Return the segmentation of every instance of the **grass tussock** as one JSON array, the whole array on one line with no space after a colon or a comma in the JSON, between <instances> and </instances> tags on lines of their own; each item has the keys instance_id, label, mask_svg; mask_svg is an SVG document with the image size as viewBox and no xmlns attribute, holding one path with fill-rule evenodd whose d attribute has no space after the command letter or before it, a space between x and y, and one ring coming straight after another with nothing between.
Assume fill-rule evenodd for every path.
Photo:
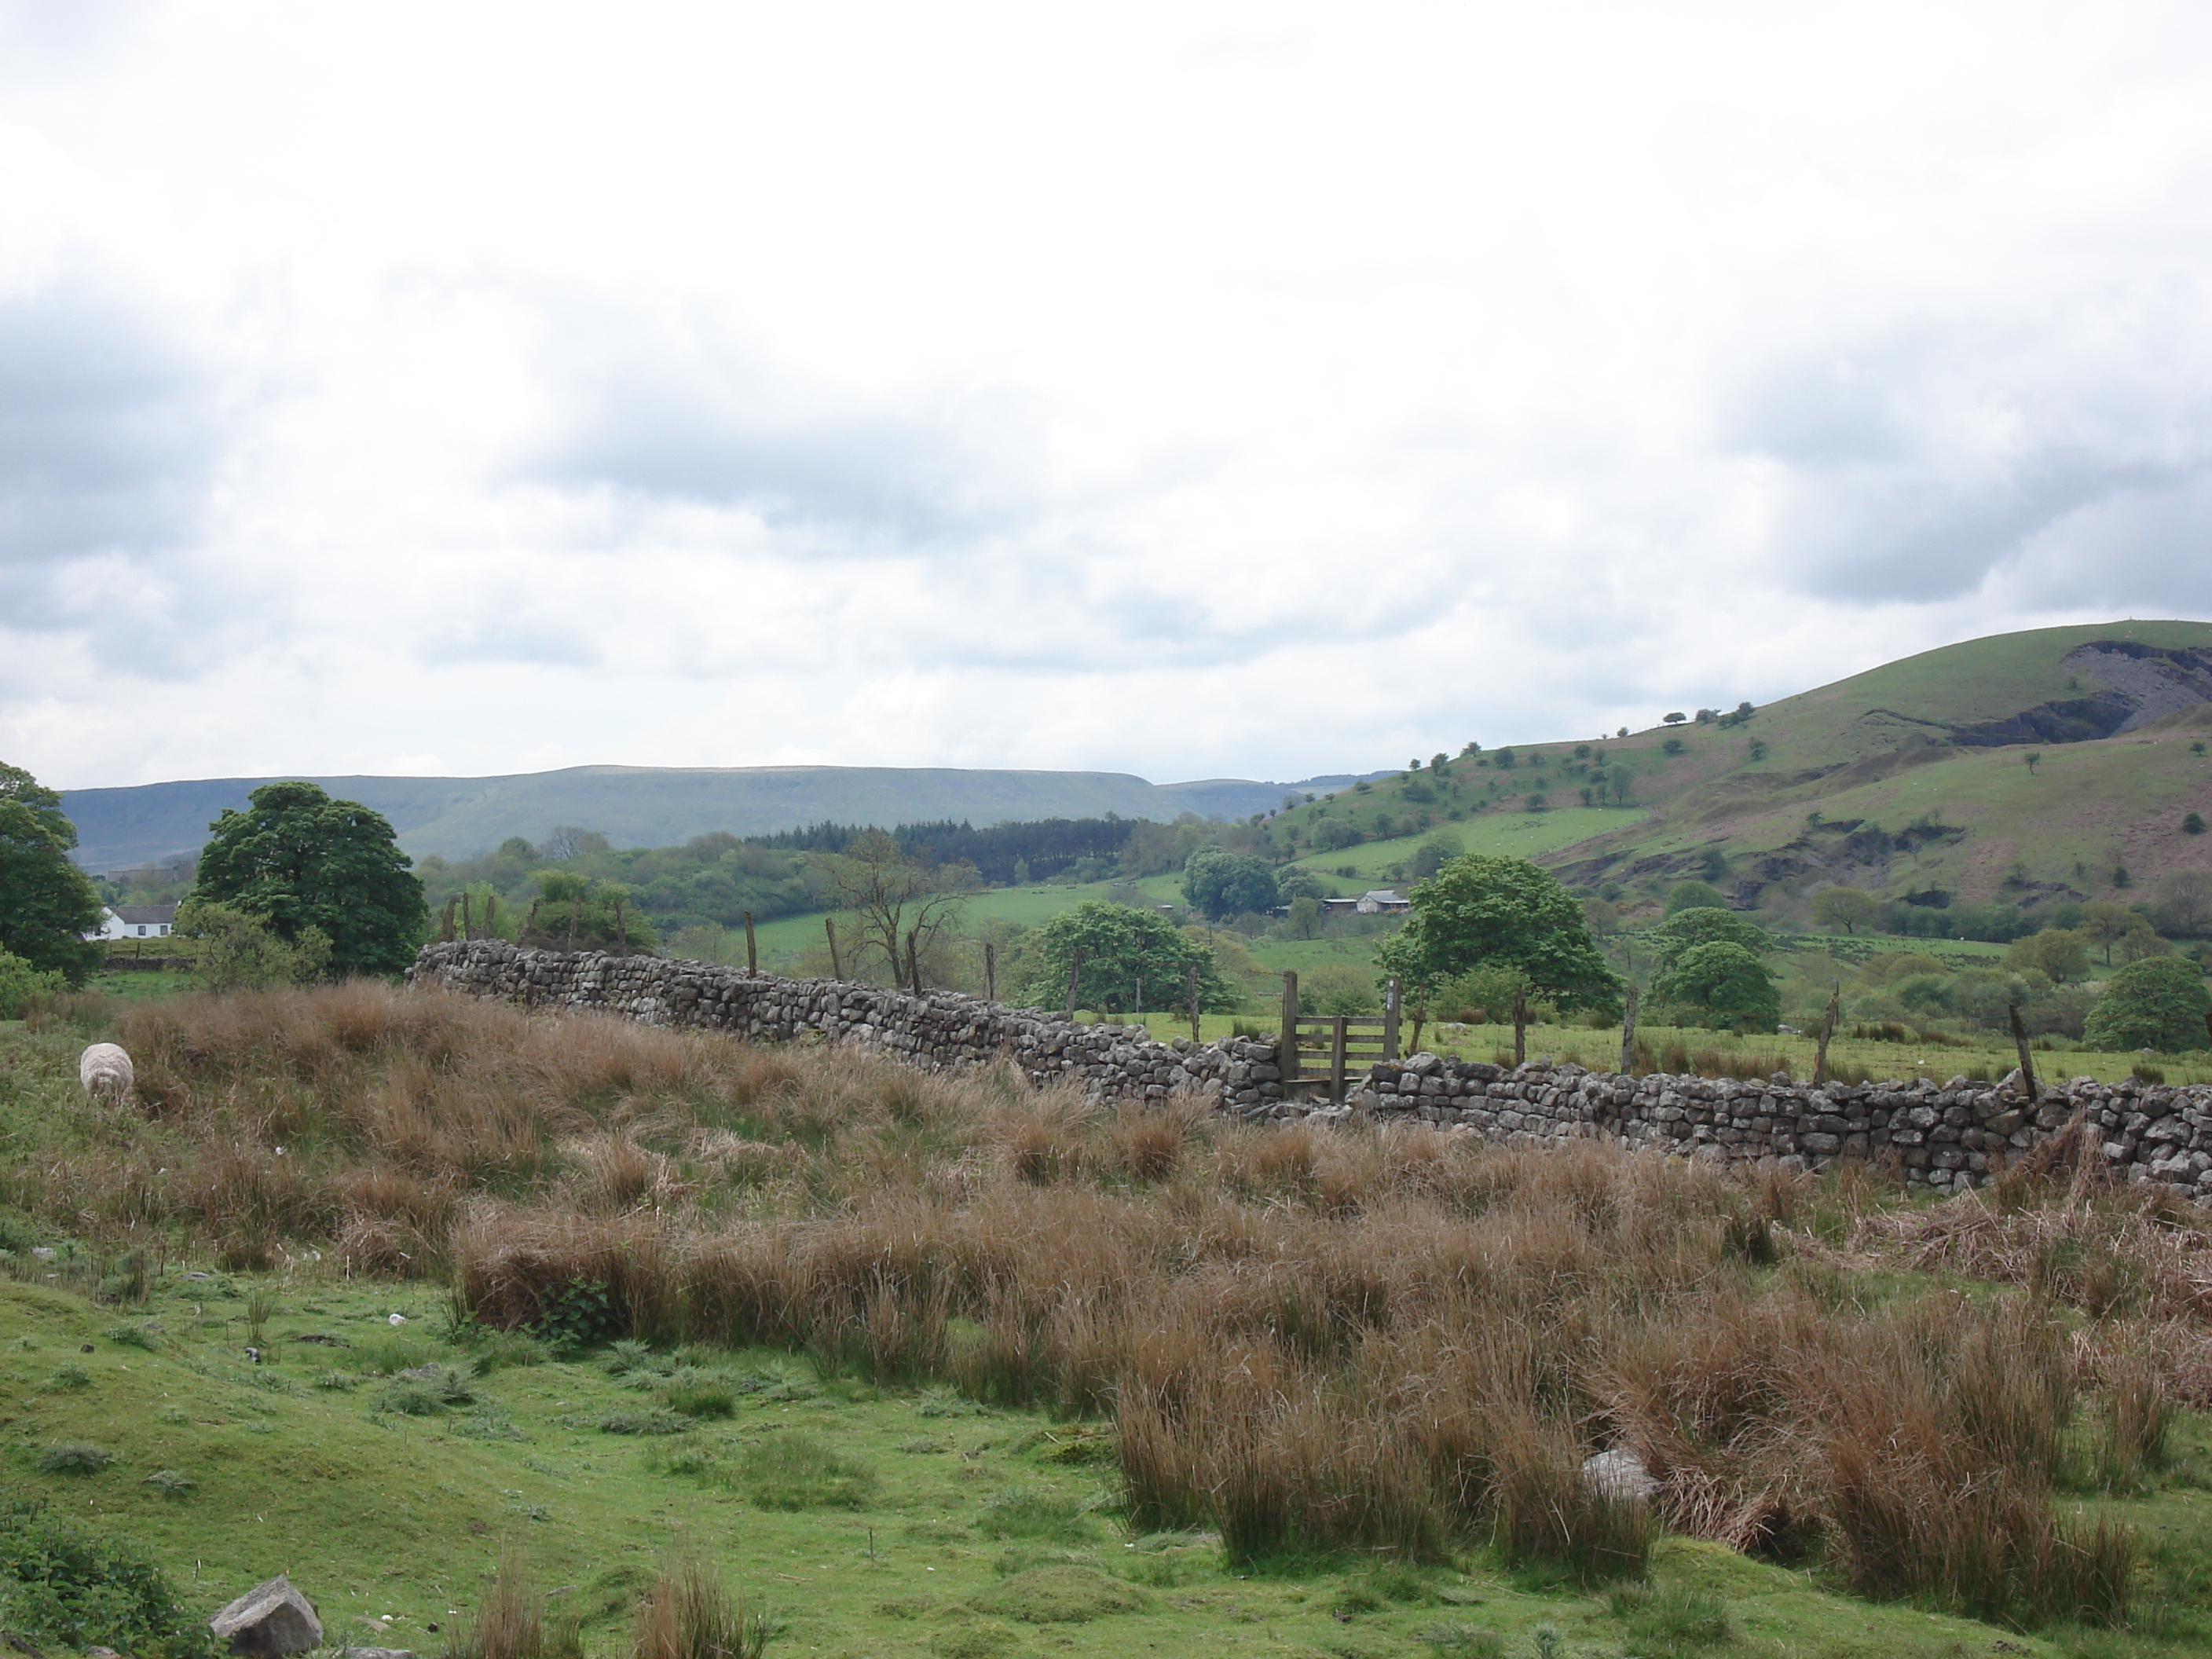
<instances>
[{"instance_id":1,"label":"grass tussock","mask_svg":"<svg viewBox=\"0 0 2212 1659\"><path fill-rule=\"evenodd\" d=\"M580 1631L572 1620L548 1620L542 1599L535 1590L519 1557L511 1554L504 1559L483 1598L443 1650L441 1659L584 1659Z\"/></svg>"},{"instance_id":2,"label":"grass tussock","mask_svg":"<svg viewBox=\"0 0 2212 1659\"><path fill-rule=\"evenodd\" d=\"M353 1271L448 1279L459 1316L531 1356L612 1344L609 1361L650 1395L609 1432L671 1434L722 1415L757 1381L716 1370L709 1351L767 1346L809 1353L824 1372L938 1389L932 1398L1106 1419L1123 1513L1140 1530L1214 1529L1240 1560L1342 1548L1424 1562L1475 1543L1586 1583L1640 1580L1662 1525L1827 1570L1871 1595L1917 1598L2015 1622L2124 1616L2135 1546L2113 1528L2056 1518L2061 1484L2122 1490L2158 1466L2172 1401L2192 1399L2174 1354L2204 1356L2203 1239L2191 1219L2077 1182L2060 1159L1990 1192L1918 1210L1866 1170L1748 1181L1583 1142L1561 1150L1503 1150L1425 1130L1232 1125L1185 1103L1108 1111L1000 1069L931 1078L874 1057L524 1012L450 996L354 987L142 1006L119 1032L156 1088L133 1122L91 1133L58 1107L47 1146L0 1199L141 1243L151 1226L243 1263L336 1244ZM769 1507L865 1503L874 1472L802 1433L779 1433L707 1472ZM1870 1282L1847 1267L1867 1255L2010 1286L1974 1297ZM1593 1482L1583 1465L1601 1449L1633 1454L1655 1483L1647 1500ZM1030 1516L1015 1493L987 1512L1008 1537L1081 1528L1085 1516ZM679 1585L652 1640L683 1644Z\"/></svg>"},{"instance_id":3,"label":"grass tussock","mask_svg":"<svg viewBox=\"0 0 2212 1659\"><path fill-rule=\"evenodd\" d=\"M640 1603L632 1634L629 1659L761 1659L774 1631L766 1613L748 1610L743 1599L731 1595L716 1576L696 1559L685 1554L665 1566Z\"/></svg>"}]
</instances>

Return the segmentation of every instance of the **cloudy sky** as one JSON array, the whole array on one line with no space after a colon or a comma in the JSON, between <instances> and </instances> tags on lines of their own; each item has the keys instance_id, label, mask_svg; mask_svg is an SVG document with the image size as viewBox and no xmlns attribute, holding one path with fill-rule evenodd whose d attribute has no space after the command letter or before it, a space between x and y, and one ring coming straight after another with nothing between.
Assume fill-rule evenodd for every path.
<instances>
[{"instance_id":1,"label":"cloudy sky","mask_svg":"<svg viewBox=\"0 0 2212 1659\"><path fill-rule=\"evenodd\" d=\"M951 763L1293 779L1483 742L1587 735L1680 707L1765 700L1932 645L2008 629L2121 615L2212 617L2212 10L2201 4L1874 3L975 4L147 3L0 0L0 757L64 787L249 773L507 772L579 764Z\"/></svg>"}]
</instances>

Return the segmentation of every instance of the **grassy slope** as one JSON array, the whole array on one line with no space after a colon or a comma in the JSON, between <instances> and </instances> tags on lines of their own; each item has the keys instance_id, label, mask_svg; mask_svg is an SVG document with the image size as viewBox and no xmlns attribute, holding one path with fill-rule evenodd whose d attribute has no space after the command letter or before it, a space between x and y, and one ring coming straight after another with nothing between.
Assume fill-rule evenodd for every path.
<instances>
[{"instance_id":1,"label":"grassy slope","mask_svg":"<svg viewBox=\"0 0 2212 1659\"><path fill-rule=\"evenodd\" d=\"M652 1403L593 1364L550 1364L491 1371L470 1408L416 1418L379 1412L383 1372L422 1363L466 1364L470 1351L447 1340L439 1289L344 1278L333 1260L295 1245L289 1272L232 1276L172 1237L145 1307L100 1307L38 1285L0 1281L0 1403L7 1484L145 1546L200 1613L273 1571L285 1571L318 1601L331 1637L437 1651L508 1548L582 1620L592 1655L623 1652L630 1601L663 1553L682 1540L788 1623L773 1652L866 1656L1228 1651L1385 1659L1431 1651L1422 1633L1457 1626L1504 1632L1517 1655L1548 1625L1576 1656L1637 1651L1603 1598L1503 1569L1480 1550L1419 1572L1376 1572L1353 1553L1232 1571L1206 1534L1131 1535L1112 1513L1113 1465L1086 1458L1091 1429L902 1390L817 1380L803 1361L762 1352L698 1356L705 1363L781 1376L785 1388L739 1396L733 1418L653 1440L600 1432L603 1413ZM1999 1633L1984 1626L1829 1593L1811 1578L1684 1539L1662 1546L1656 1580L1724 1601L1742 1659L1852 1659L1990 1651ZM716 1468L795 1430L813 1433L876 1472L881 1485L860 1509L768 1510L728 1484L671 1469L679 1457ZM161 1127L129 1115L111 1122L76 1098L68 1066L81 1036L0 1027L0 1066L25 1096L18 1124L76 1121L91 1158ZM2159 1491L2124 1505L2147 1536L2185 1553L2205 1547L2203 1419L2188 1414L2184 1464ZM55 1442L92 1442L118 1455L112 1467L88 1477L40 1473L38 1455ZM264 1342L278 1360L256 1368L243 1355L253 1292L273 1301ZM1025 1495L1030 1523L1000 1526L1007 1492ZM2060 1651L2042 1636L2005 1635L2015 1654ZM179 1497L146 1483L159 1470L195 1483ZM2127 1639L2101 1652L2172 1651Z\"/></svg>"},{"instance_id":2,"label":"grassy slope","mask_svg":"<svg viewBox=\"0 0 2212 1659\"><path fill-rule=\"evenodd\" d=\"M375 1379L343 1392L312 1386L388 1338L387 1312L414 1313L399 1358L459 1358L429 1335L430 1294L306 1278L273 1282L281 1309L268 1328L283 1363L255 1370L239 1360L243 1285L168 1273L154 1307L160 1352L117 1344L106 1334L143 1322L22 1285L0 1287L0 1388L6 1390L9 1482L150 1550L194 1611L210 1613L241 1589L281 1570L315 1599L331 1638L437 1650L471 1611L504 1549L516 1551L557 1607L580 1613L589 1652L620 1651L634 1595L671 1547L688 1541L739 1589L787 1621L771 1652L862 1656L1186 1653L1412 1655L1427 1651L1418 1633L1442 1624L1480 1625L1525 1642L1539 1624L1559 1628L1573 1654L1617 1653L1621 1629L1601 1600L1495 1572L1479 1560L1388 1579L1379 1597L1357 1561L1322 1561L1292 1575L1231 1575L1205 1534L1129 1536L1104 1516L1044 1523L1048 1536L993 1537L993 1498L1018 1489L1063 1518L1100 1498L1111 1468L1055 1461L1085 1431L1019 1413L937 1416L926 1396L837 1384L819 1392L783 1357L754 1353L738 1361L786 1368L806 1398L742 1398L735 1418L680 1437L640 1440L580 1425L643 1399L588 1364L500 1370L478 1385L491 1409L410 1419L374 1413ZM1803 1577L1692 1540L1663 1547L1657 1578L1721 1596L1747 1636L1786 1639L1793 1654L1982 1652L1988 1627L1818 1592ZM687 1475L655 1473L674 1450L736 1445L809 1430L878 1471L882 1485L865 1509L776 1511ZM120 1454L113 1468L88 1478L41 1474L30 1467L39 1449L58 1440L90 1440ZM156 1468L184 1474L197 1489L174 1498L144 1483ZM88 1387L53 1389L55 1368L74 1364L90 1375ZM485 1442L458 1431L488 1419L515 1437ZM351 1351L289 1342L308 1333L350 1340ZM2049 1652L2044 1641L2021 1637L2013 1651Z\"/></svg>"},{"instance_id":3,"label":"grassy slope","mask_svg":"<svg viewBox=\"0 0 2212 1659\"><path fill-rule=\"evenodd\" d=\"M1838 860L1816 841L1794 860L1817 866L1776 877L1790 889L1847 878L1889 893L1939 885L1971 901L1990 898L2015 860L2033 880L2063 884L2087 896L2110 896L2112 868L2124 864L2139 887L2174 869L2212 869L2212 837L2184 836L2179 822L2191 809L2212 813L2212 759L2189 750L2212 729L2186 716L2095 743L2032 746L2045 757L2032 775L2021 760L2029 747L1928 748L1931 726L1990 720L2090 689L2059 665L2065 654L2093 640L2124 638L2170 646L2212 644L2212 625L2186 621L2087 625L1994 636L1920 654L1766 706L1746 726L1657 728L1594 747L1635 774L1635 799L1651 810L1632 823L1578 809L1544 817L1589 823L1588 838L1535 849L1541 860L1592 879L1601 872L1657 891L1710 848L1730 860L1730 879L1761 878L1760 861L1801 840L1808 812L1875 821L1893 830L1930 811L1968 834L1881 869L1821 871ZM1479 817L1451 828L1471 845L1495 820L1513 818L1524 792L1542 789L1556 802L1574 798L1573 744L1522 745L1512 772L1455 762L1446 797L1428 811L1486 804ZM1402 778L1282 815L1274 828L1307 830L1322 811L1361 820L1382 811L1401 820L1408 810ZM1665 754L1668 738L1680 738L1684 753ZM1325 866L1345 857L1322 854L1309 860ZM1759 762L1749 758L1754 739L1765 746Z\"/></svg>"}]
</instances>

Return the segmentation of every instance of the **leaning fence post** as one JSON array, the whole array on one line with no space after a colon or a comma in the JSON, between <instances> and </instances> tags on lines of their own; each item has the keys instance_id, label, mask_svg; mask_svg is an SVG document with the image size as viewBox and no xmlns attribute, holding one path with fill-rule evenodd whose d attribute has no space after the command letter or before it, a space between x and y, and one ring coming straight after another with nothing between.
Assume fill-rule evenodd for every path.
<instances>
[{"instance_id":1,"label":"leaning fence post","mask_svg":"<svg viewBox=\"0 0 2212 1659\"><path fill-rule=\"evenodd\" d=\"M995 989L995 945L987 941L984 946L984 960L987 989L987 1000L995 1003L997 1000Z\"/></svg>"},{"instance_id":2,"label":"leaning fence post","mask_svg":"<svg viewBox=\"0 0 2212 1659\"><path fill-rule=\"evenodd\" d=\"M2040 1095L2034 1073L2028 1037L2016 1003L2008 1003L2008 1015L2010 1029L2015 1042L2021 1069L2030 1103L2037 1102Z\"/></svg>"},{"instance_id":3,"label":"leaning fence post","mask_svg":"<svg viewBox=\"0 0 2212 1659\"><path fill-rule=\"evenodd\" d=\"M1817 1045L1813 1087L1820 1087L1829 1081L1827 1058L1831 1042L1839 1024L1840 1010L1840 981L1835 981L1828 1005L1825 1011Z\"/></svg>"},{"instance_id":4,"label":"leaning fence post","mask_svg":"<svg viewBox=\"0 0 2212 1659\"><path fill-rule=\"evenodd\" d=\"M842 981L842 975L834 922L834 917L825 916L824 923L832 969L832 980Z\"/></svg>"}]
</instances>

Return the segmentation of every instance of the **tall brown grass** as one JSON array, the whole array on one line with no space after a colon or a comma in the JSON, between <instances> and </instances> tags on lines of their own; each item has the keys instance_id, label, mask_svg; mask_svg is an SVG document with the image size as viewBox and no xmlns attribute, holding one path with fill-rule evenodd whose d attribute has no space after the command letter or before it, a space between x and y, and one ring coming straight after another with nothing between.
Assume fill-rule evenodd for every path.
<instances>
[{"instance_id":1,"label":"tall brown grass","mask_svg":"<svg viewBox=\"0 0 2212 1659\"><path fill-rule=\"evenodd\" d=\"M136 1118L94 1121L59 1085L47 1141L0 1179L9 1203L120 1239L174 1236L246 1266L308 1243L337 1243L352 1271L447 1277L460 1311L488 1326L805 1350L830 1371L952 1384L979 1399L1113 1419L1127 1513L1139 1527L1213 1526L1238 1558L1340 1547L1431 1559L1475 1540L1593 1579L1641 1572L1657 1523L1832 1568L1871 1594L1921 1596L2006 1619L2123 1616L2133 1549L2123 1534L2053 1518L2087 1378L2105 1394L2112 1458L2152 1465L2161 1399L2081 1359L2051 1304L2202 1325L2182 1221L2077 1197L2055 1181L1920 1211L1868 1171L1747 1181L1583 1141L1562 1151L1501 1150L1424 1130L1235 1125L1184 1103L1106 1110L1000 1069L933 1078L857 1052L750 1048L731 1039L355 985L322 992L195 1000L131 1012L121 1033L155 1086ZM1993 1296L1857 1292L1841 1244L2017 1284ZM1658 1484L1650 1506L1608 1496L1583 1477L1584 1459L1613 1448L1642 1457ZM2147 1253L2141 1291L2098 1290L2088 1244L2115 1259ZM686 1643L681 1574L651 1625L655 1653Z\"/></svg>"},{"instance_id":2,"label":"tall brown grass","mask_svg":"<svg viewBox=\"0 0 2212 1659\"><path fill-rule=\"evenodd\" d=\"M534 1590L518 1555L506 1553L482 1601L446 1646L441 1659L583 1659L579 1628L572 1622L548 1624L542 1599Z\"/></svg>"},{"instance_id":3,"label":"tall brown grass","mask_svg":"<svg viewBox=\"0 0 2212 1659\"><path fill-rule=\"evenodd\" d=\"M760 1659L773 1633L766 1616L748 1611L742 1600L730 1596L717 1577L695 1557L684 1553L665 1566L639 1606L633 1631L630 1659Z\"/></svg>"}]
</instances>

